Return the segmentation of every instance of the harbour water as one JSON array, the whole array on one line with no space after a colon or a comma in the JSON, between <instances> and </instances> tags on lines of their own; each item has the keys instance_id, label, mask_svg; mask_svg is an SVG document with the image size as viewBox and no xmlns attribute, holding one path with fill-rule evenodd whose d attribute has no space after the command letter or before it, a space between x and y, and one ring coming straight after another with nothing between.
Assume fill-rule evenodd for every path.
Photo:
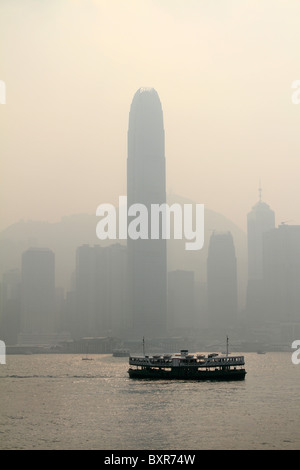
<instances>
[{"instance_id":1,"label":"harbour water","mask_svg":"<svg viewBox=\"0 0 300 470\"><path fill-rule=\"evenodd\" d=\"M150 381L139 381L128 378L128 358L116 357L109 355L90 355L91 360L82 360L82 356L65 354L25 355L9 355L6 359L6 365L0 365L0 449L80 449L123 450L160 450L245 449L284 450L300 448L300 365L292 364L290 352L269 352L265 354L245 353L247 376L243 382Z\"/></svg>"}]
</instances>

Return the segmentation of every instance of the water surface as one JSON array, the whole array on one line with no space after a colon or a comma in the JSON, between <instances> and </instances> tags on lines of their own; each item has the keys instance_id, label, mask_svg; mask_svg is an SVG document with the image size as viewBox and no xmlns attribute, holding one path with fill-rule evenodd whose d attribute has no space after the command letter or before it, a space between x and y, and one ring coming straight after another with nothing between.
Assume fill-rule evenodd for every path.
<instances>
[{"instance_id":1,"label":"water surface","mask_svg":"<svg viewBox=\"0 0 300 470\"><path fill-rule=\"evenodd\" d=\"M139 381L128 378L128 358L115 358L110 355L91 355L92 360L83 361L81 355L7 355L7 364L0 366L0 449L93 449L118 450L259 449L300 449L300 365L294 365L291 361L291 353L277 353L260 354L245 353L247 376L243 382Z\"/></svg>"}]
</instances>

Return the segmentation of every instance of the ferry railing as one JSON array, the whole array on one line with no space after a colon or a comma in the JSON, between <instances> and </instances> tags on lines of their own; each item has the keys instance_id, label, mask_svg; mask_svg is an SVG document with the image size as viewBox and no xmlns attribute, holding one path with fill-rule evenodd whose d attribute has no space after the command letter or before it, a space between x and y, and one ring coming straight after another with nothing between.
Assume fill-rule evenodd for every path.
<instances>
[{"instance_id":1,"label":"ferry railing","mask_svg":"<svg viewBox=\"0 0 300 470\"><path fill-rule=\"evenodd\" d=\"M139 357L130 357L128 362L132 365L151 365L156 366L173 365L186 366L204 367L209 366L229 366L244 365L244 356L228 356L224 357L215 357L198 359L194 358L168 358L170 359L157 358L147 357L149 358Z\"/></svg>"}]
</instances>

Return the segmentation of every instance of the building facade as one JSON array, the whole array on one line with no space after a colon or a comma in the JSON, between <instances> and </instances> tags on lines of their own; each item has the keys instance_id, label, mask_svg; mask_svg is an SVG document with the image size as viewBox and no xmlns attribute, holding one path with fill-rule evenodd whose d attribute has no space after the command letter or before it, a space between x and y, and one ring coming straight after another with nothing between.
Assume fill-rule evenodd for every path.
<instances>
[{"instance_id":1,"label":"building facade","mask_svg":"<svg viewBox=\"0 0 300 470\"><path fill-rule=\"evenodd\" d=\"M167 272L166 241L161 236L157 239L151 239L151 204L166 204L165 171L165 144L162 106L157 92L152 88L141 88L135 94L132 101L129 116L128 141L127 176L127 195L128 211L134 208L134 204L143 204L148 210L148 238L138 238L134 240L129 237L127 242L128 252L128 267L129 297L131 317L132 335L137 338L144 336L151 338L165 335L166 331L167 299ZM128 226L135 217L128 216Z\"/></svg>"},{"instance_id":2,"label":"building facade","mask_svg":"<svg viewBox=\"0 0 300 470\"><path fill-rule=\"evenodd\" d=\"M127 248L119 244L114 244L107 247L83 245L77 249L76 256L75 285L75 317L73 323L73 336L76 338L112 335L117 336L124 333L127 327L128 320L127 299Z\"/></svg>"},{"instance_id":3,"label":"building facade","mask_svg":"<svg viewBox=\"0 0 300 470\"><path fill-rule=\"evenodd\" d=\"M233 238L230 232L213 232L210 238L207 263L207 291L208 313L208 326L214 328L227 328L235 326L237 319L237 263Z\"/></svg>"},{"instance_id":4,"label":"building facade","mask_svg":"<svg viewBox=\"0 0 300 470\"><path fill-rule=\"evenodd\" d=\"M55 320L56 316L55 297L55 255L49 248L31 248L23 253L22 258L21 312L21 337L18 342L48 343L50 338L55 332Z\"/></svg>"},{"instance_id":5,"label":"building facade","mask_svg":"<svg viewBox=\"0 0 300 470\"><path fill-rule=\"evenodd\" d=\"M191 333L196 325L195 294L195 288L194 271L179 270L168 272L168 331L175 335L180 334Z\"/></svg>"},{"instance_id":6,"label":"building facade","mask_svg":"<svg viewBox=\"0 0 300 470\"><path fill-rule=\"evenodd\" d=\"M247 216L247 232L248 254L248 275L247 292L246 307L247 323L257 325L262 322L264 305L263 278L263 238L265 233L275 228L275 213L266 203L261 200L261 190L259 199Z\"/></svg>"},{"instance_id":7,"label":"building facade","mask_svg":"<svg viewBox=\"0 0 300 470\"><path fill-rule=\"evenodd\" d=\"M300 226L281 224L279 227L265 233L263 241L263 269L264 275L263 279L264 293L264 320L268 322L300 322Z\"/></svg>"}]
</instances>

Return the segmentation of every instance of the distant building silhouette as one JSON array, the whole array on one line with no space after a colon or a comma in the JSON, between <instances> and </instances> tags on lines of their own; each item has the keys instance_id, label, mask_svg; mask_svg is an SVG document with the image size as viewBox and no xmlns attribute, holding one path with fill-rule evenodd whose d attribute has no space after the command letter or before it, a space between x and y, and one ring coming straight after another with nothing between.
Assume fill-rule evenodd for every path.
<instances>
[{"instance_id":1,"label":"distant building silhouette","mask_svg":"<svg viewBox=\"0 0 300 470\"><path fill-rule=\"evenodd\" d=\"M143 204L147 207L149 216L151 204L161 204L166 203L165 174L165 159L163 113L159 96L153 88L140 88L134 95L129 114L127 176L127 198L128 208L136 203ZM133 240L129 238L127 242L129 269L128 273L129 287L130 310L132 314L132 333L137 339L143 336L150 337L160 337L165 335L167 306L166 302L167 290L167 278L166 239L151 240L151 224L149 219L149 239L141 239ZM131 218L127 221L130 225Z\"/></svg>"},{"instance_id":2,"label":"distant building silhouette","mask_svg":"<svg viewBox=\"0 0 300 470\"><path fill-rule=\"evenodd\" d=\"M73 326L73 335L78 338L88 336L95 336L118 335L124 332L128 321L127 298L127 287L126 283L127 275L127 252L126 247L116 244L107 247L83 245L77 249L76 258L75 285L75 301L76 317Z\"/></svg>"},{"instance_id":3,"label":"distant building silhouette","mask_svg":"<svg viewBox=\"0 0 300 470\"><path fill-rule=\"evenodd\" d=\"M76 253L75 288L75 299L76 317L73 332L74 336L79 338L85 336L96 336L102 326L104 330L104 315L103 310L104 300L99 301L96 297L104 295L104 288L103 275L104 267L103 252L100 246L91 247L88 245L83 245L77 249Z\"/></svg>"},{"instance_id":4,"label":"distant building silhouette","mask_svg":"<svg viewBox=\"0 0 300 470\"><path fill-rule=\"evenodd\" d=\"M275 215L274 211L270 209L269 205L262 201L261 196L261 188L260 190L259 200L254 206L247 216L248 259L248 274L247 297L247 301L246 310L248 323L257 324L261 322L263 317L263 271L263 236L266 232L275 228Z\"/></svg>"},{"instance_id":5,"label":"distant building silhouette","mask_svg":"<svg viewBox=\"0 0 300 470\"><path fill-rule=\"evenodd\" d=\"M19 269L13 269L3 273L1 289L1 306L0 323L1 339L5 341L6 344L16 344L20 330L21 298L21 273Z\"/></svg>"},{"instance_id":6,"label":"distant building silhouette","mask_svg":"<svg viewBox=\"0 0 300 470\"><path fill-rule=\"evenodd\" d=\"M261 280L263 277L263 257L262 253L263 249L263 234L267 231L275 228L275 215L274 211L270 209L269 205L262 201L260 196L259 201L253 206L252 210L248 213L247 218L248 251L248 280Z\"/></svg>"},{"instance_id":7,"label":"distant building silhouette","mask_svg":"<svg viewBox=\"0 0 300 470\"><path fill-rule=\"evenodd\" d=\"M111 333L115 336L123 336L124 332L128 331L130 324L128 316L128 292L127 275L128 265L127 248L119 244L115 244L106 248L107 252L108 262L107 280L108 284L109 294L108 314L110 319L110 327Z\"/></svg>"},{"instance_id":8,"label":"distant building silhouette","mask_svg":"<svg viewBox=\"0 0 300 470\"><path fill-rule=\"evenodd\" d=\"M264 298L265 302L264 319L269 322L300 322L300 226L287 225L283 224L277 228L267 232L264 235L263 246Z\"/></svg>"},{"instance_id":9,"label":"distant building silhouette","mask_svg":"<svg viewBox=\"0 0 300 470\"><path fill-rule=\"evenodd\" d=\"M234 245L233 238L230 232L213 232L210 238L207 263L207 290L208 312L208 326L216 328L225 328L234 326L237 319L237 264Z\"/></svg>"},{"instance_id":10,"label":"distant building silhouette","mask_svg":"<svg viewBox=\"0 0 300 470\"><path fill-rule=\"evenodd\" d=\"M50 249L44 248L31 248L23 253L22 260L22 283L21 306L21 333L19 339L19 343L49 343L49 337L55 333L55 255Z\"/></svg>"},{"instance_id":11,"label":"distant building silhouette","mask_svg":"<svg viewBox=\"0 0 300 470\"><path fill-rule=\"evenodd\" d=\"M168 330L176 334L182 334L186 332L191 333L196 324L195 317L195 295L194 288L195 290L194 271L177 270L168 273Z\"/></svg>"}]
</instances>

